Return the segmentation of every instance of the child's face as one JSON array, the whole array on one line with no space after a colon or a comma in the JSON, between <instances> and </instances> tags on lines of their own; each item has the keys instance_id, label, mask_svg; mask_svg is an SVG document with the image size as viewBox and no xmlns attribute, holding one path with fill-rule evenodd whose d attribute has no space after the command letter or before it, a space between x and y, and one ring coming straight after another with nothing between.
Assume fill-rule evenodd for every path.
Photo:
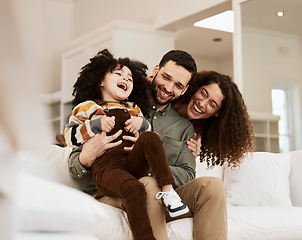
<instances>
[{"instance_id":1,"label":"child's face","mask_svg":"<svg viewBox=\"0 0 302 240\"><path fill-rule=\"evenodd\" d=\"M126 100L129 96L130 95L133 88L133 84L132 73L129 68L125 66L122 68L118 65L114 70L113 72L108 72L105 76L103 81L100 85L103 96L103 100L108 101L119 101Z\"/></svg>"}]
</instances>

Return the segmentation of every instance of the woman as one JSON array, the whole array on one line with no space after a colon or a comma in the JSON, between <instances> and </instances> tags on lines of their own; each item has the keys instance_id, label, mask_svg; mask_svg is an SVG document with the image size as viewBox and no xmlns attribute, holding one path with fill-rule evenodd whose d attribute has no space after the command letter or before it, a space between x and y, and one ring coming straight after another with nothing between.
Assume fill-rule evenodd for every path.
<instances>
[{"instance_id":1,"label":"woman","mask_svg":"<svg viewBox=\"0 0 302 240\"><path fill-rule=\"evenodd\" d=\"M243 98L236 84L231 81L230 77L221 74L214 71L204 71L196 74L185 94L178 99L173 104L173 109L181 116L190 120L194 127L197 137L201 145L199 154L201 161L207 161L207 166L222 165L226 162L228 167L236 167L241 163L245 153L253 151L254 136L252 127Z\"/></svg>"}]
</instances>

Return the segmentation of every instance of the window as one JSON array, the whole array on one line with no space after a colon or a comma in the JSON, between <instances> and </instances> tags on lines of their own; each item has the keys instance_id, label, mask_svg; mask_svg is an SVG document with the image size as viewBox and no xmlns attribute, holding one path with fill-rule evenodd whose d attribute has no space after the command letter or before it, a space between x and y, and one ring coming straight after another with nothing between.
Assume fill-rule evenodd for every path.
<instances>
[{"instance_id":1,"label":"window","mask_svg":"<svg viewBox=\"0 0 302 240\"><path fill-rule=\"evenodd\" d=\"M279 144L280 152L287 152L296 149L300 143L298 133L295 137L295 132L299 132L301 128L300 114L299 95L298 86L290 84L284 83L275 83L272 92L272 111L274 115L280 116L280 120L278 125L279 131Z\"/></svg>"},{"instance_id":2,"label":"window","mask_svg":"<svg viewBox=\"0 0 302 240\"><path fill-rule=\"evenodd\" d=\"M272 102L273 114L276 115L280 116L279 125L278 123L279 133L279 144L280 152L286 152L290 151L290 144L291 146L290 139L291 132L290 129L290 120L289 122L290 115L288 105L288 95L287 97L288 92L286 90L280 89L273 89L272 92Z\"/></svg>"}]
</instances>

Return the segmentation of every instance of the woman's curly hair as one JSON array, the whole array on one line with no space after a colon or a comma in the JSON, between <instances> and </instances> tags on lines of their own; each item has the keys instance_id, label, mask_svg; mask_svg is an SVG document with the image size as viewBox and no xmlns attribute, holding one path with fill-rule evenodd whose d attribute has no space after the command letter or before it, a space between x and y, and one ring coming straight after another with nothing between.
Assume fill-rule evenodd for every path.
<instances>
[{"instance_id":1,"label":"woman's curly hair","mask_svg":"<svg viewBox=\"0 0 302 240\"><path fill-rule=\"evenodd\" d=\"M179 106L183 106L183 103L187 107L191 97L202 87L214 83L218 84L224 97L218 116L213 116L207 119L198 119L190 120L194 127L196 134L200 137L201 147L200 157L201 161L206 161L208 166L212 167L216 165L222 165L226 162L229 167L234 168L240 165L246 153L253 151L254 143L254 135L253 130L245 104L241 94L236 84L228 76L212 71L203 71L196 74L194 78L190 83L189 87L185 94L177 100L173 105L178 106L174 110L179 111Z\"/></svg>"},{"instance_id":2,"label":"woman's curly hair","mask_svg":"<svg viewBox=\"0 0 302 240\"><path fill-rule=\"evenodd\" d=\"M104 49L95 56L91 58L89 63L82 67L77 80L73 87L74 87L72 95L74 96L72 103L73 107L82 102L89 100L103 100L102 93L100 89L100 84L104 79L105 75L109 72L112 72L118 66L122 67L126 66L130 69L132 73L133 83L133 89L129 97L128 96L128 101L133 102L139 106L145 116L148 116L149 107L147 93L147 83L146 79L148 67L145 64L139 61L127 58L120 58L116 59L107 49Z\"/></svg>"}]
</instances>

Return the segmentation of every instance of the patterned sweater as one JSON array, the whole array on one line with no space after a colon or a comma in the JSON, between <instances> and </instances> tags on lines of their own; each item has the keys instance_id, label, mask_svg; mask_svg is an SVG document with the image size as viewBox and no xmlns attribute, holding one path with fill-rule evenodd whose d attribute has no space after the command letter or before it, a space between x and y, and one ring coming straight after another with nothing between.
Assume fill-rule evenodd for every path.
<instances>
[{"instance_id":1,"label":"patterned sweater","mask_svg":"<svg viewBox=\"0 0 302 240\"><path fill-rule=\"evenodd\" d=\"M69 123L65 129L65 139L67 146L73 147L74 146L81 146L84 142L102 131L101 123L100 118L107 115L105 113L112 109L123 109L124 111L128 111L131 118L136 117L143 117L143 122L141 127L140 132L146 131L151 129L149 122L144 118L140 108L132 103L128 102L106 102L102 101L100 105L95 101L88 100L79 104L75 106L69 119Z\"/></svg>"}]
</instances>

